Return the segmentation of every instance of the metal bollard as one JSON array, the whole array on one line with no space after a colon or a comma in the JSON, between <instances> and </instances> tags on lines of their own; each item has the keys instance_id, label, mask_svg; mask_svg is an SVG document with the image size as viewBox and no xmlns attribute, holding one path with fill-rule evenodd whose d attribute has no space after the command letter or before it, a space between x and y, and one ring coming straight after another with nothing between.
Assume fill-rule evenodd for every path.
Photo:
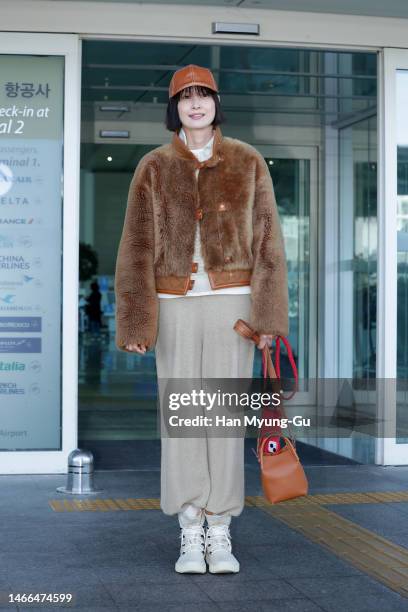
<instances>
[{"instance_id":1,"label":"metal bollard","mask_svg":"<svg viewBox=\"0 0 408 612\"><path fill-rule=\"evenodd\" d=\"M88 494L99 493L103 489L95 489L93 484L94 464L93 455L91 451L80 449L75 449L68 455L68 467L67 486L57 487L57 492L72 494Z\"/></svg>"}]
</instances>

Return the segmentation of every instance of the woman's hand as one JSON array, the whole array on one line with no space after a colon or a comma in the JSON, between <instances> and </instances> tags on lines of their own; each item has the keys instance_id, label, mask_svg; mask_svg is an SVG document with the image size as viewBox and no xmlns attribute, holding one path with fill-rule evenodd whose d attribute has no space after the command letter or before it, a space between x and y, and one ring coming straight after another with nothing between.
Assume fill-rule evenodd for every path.
<instances>
[{"instance_id":1,"label":"woman's hand","mask_svg":"<svg viewBox=\"0 0 408 612\"><path fill-rule=\"evenodd\" d=\"M269 348L272 346L273 339L275 338L275 335L269 335L261 334L260 337L260 341L257 345L257 348L262 349L263 349L266 344L267 344Z\"/></svg>"},{"instance_id":2,"label":"woman's hand","mask_svg":"<svg viewBox=\"0 0 408 612\"><path fill-rule=\"evenodd\" d=\"M125 345L125 348L130 351L139 353L140 354L145 354L146 352L146 345L138 343L134 344L129 344Z\"/></svg>"}]
</instances>

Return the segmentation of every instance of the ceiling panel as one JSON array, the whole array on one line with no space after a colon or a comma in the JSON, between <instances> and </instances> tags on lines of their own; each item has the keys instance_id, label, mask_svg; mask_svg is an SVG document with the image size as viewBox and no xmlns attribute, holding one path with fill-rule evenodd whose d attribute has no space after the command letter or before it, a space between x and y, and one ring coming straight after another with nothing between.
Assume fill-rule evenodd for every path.
<instances>
[{"instance_id":1,"label":"ceiling panel","mask_svg":"<svg viewBox=\"0 0 408 612\"><path fill-rule=\"evenodd\" d=\"M229 6L247 8L256 8L292 11L344 14L387 17L404 18L408 18L408 0L389 0L385 2L381 0L265 0L226 0L222 1L210 0L179 0L175 2L171 0L144 0L144 4L174 4L197 5L220 6ZM112 0L87 0L97 2L108 2L115 3ZM120 0L124 3L137 3L137 0ZM55 2L67 0L52 0ZM69 0L74 2L83 0Z\"/></svg>"}]
</instances>

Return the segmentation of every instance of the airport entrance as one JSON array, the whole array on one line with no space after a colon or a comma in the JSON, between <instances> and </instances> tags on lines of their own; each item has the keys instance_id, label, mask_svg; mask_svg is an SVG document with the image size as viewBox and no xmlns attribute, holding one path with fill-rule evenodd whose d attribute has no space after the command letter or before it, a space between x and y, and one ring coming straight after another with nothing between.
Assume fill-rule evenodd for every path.
<instances>
[{"instance_id":1,"label":"airport entrance","mask_svg":"<svg viewBox=\"0 0 408 612\"><path fill-rule=\"evenodd\" d=\"M290 341L298 367L301 385L290 407L300 407L305 415L319 415L319 379L358 379L357 386L350 385L352 411L357 404L371 415L377 410L371 383L376 376L377 180L377 53L278 48L83 40L82 51L81 165L78 431L79 444L91 449L104 467L133 467L151 452L157 458L157 393L154 351L143 356L118 352L114 345L114 265L124 217L129 184L138 161L148 151L171 140L172 134L165 129L164 119L168 96L168 85L173 71L190 62L211 68L219 84L222 108L228 120L221 127L223 134L249 142L261 152L270 168L283 231L288 265L290 320ZM352 462L375 463L375 440L372 436L328 435L320 430L302 441L303 459L321 463ZM99 292L102 312L100 324L92 322L88 305ZM254 376L261 376L261 351L256 350ZM283 356L283 373L290 365Z\"/></svg>"}]
</instances>

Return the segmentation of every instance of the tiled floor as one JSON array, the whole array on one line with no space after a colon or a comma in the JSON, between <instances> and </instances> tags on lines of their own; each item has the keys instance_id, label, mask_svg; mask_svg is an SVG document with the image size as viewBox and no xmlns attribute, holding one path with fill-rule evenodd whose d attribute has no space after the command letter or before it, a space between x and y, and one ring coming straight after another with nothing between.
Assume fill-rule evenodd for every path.
<instances>
[{"instance_id":1,"label":"tiled floor","mask_svg":"<svg viewBox=\"0 0 408 612\"><path fill-rule=\"evenodd\" d=\"M69 606L84 610L197 611L295 610L300 612L349 610L360 612L382 608L394 611L408 610L408 600L260 509L246 506L242 514L234 519L231 526L234 550L242 565L238 575L177 575L173 569L179 546L179 529L175 517L166 516L159 510L143 510L124 512L54 512L48 503L60 497L55 488L66 483L65 475L22 476L0 476L0 591L2 595L1 609L18 609L4 604L7 593L30 592L73 592L75 603ZM313 494L344 491L407 490L408 468L388 468L346 465L333 467L311 466L306 468ZM327 506L333 510L403 546L408 546L408 502L382 504L354 504ZM97 497L114 498L159 497L160 474L157 468L140 470L116 471L96 471L95 484L105 490ZM261 496L258 472L249 464L246 475L247 495ZM34 607L21 605L17 608L25 611ZM52 609L35 605L35 609Z\"/></svg>"}]
</instances>

